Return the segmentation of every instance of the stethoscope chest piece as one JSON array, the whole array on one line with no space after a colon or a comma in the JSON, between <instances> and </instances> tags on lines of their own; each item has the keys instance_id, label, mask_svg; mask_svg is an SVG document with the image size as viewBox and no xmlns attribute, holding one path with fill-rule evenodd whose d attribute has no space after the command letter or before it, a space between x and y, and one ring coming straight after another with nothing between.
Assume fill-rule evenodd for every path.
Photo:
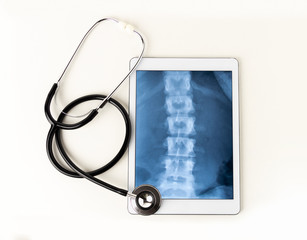
<instances>
[{"instance_id":1,"label":"stethoscope chest piece","mask_svg":"<svg viewBox=\"0 0 307 240\"><path fill-rule=\"evenodd\" d=\"M141 215L149 215L153 214L157 212L161 205L161 196L158 190L154 187L150 185L142 185L138 187L132 192L133 196L134 197L130 197L131 204L133 208L136 212L137 213Z\"/></svg>"}]
</instances>

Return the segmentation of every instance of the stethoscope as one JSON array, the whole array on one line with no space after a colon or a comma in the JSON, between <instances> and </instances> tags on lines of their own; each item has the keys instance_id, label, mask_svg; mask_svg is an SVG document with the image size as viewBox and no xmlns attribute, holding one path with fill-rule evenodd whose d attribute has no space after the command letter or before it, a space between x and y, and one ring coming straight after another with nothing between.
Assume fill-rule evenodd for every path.
<instances>
[{"instance_id":1,"label":"stethoscope","mask_svg":"<svg viewBox=\"0 0 307 240\"><path fill-rule=\"evenodd\" d=\"M158 190L154 187L150 185L142 185L134 189L131 193L124 189L119 188L95 177L96 176L110 169L121 159L129 145L131 130L131 126L129 116L126 110L119 102L111 97L120 86L132 73L137 67L142 59L145 47L145 43L142 35L131 26L112 18L104 18L97 21L86 33L78 45L56 84L54 83L47 96L44 108L45 114L51 126L47 136L46 147L49 160L58 171L70 177L79 178L84 178L96 184L123 196L127 196L135 212L142 215L151 215L159 210L161 203L161 196ZM142 49L138 58L135 64L128 73L109 95L92 94L77 98L66 106L59 115L56 121L52 115L50 109L51 101L55 96L60 86L60 82L65 74L69 66L80 48L88 36L97 25L105 21L110 21L121 25L122 29L135 34L140 38L142 45ZM71 159L64 148L61 136L61 130L72 130L77 129L85 125L94 119L99 112L100 109L104 107L106 103L109 103L115 107L121 114L124 120L126 130L124 140L120 149L114 158L105 165L93 171L86 172L79 168ZM95 100L101 100L100 104L95 108L84 114L76 116L68 114L71 110L80 104ZM64 161L66 162L70 169L63 167L59 162L55 156L53 147L53 141L55 138L55 145ZM66 116L83 119L73 124L68 124L63 122Z\"/></svg>"}]
</instances>

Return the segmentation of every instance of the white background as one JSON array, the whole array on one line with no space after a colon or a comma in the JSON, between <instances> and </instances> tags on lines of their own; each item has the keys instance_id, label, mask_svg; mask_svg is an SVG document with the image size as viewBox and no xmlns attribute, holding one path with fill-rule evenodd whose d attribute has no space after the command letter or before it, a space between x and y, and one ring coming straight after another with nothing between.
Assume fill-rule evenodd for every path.
<instances>
[{"instance_id":1,"label":"white background","mask_svg":"<svg viewBox=\"0 0 307 240\"><path fill-rule=\"evenodd\" d=\"M41 0L0 0L0 19L1 137L0 212L0 239L20 240L87 239L196 239L306 239L307 165L307 114L306 110L307 0L259 0L255 1L241 0L140 1L136 0L124 1L89 0L85 1ZM126 211L126 199L86 181L69 178L57 172L48 161L45 149L45 140L49 125L44 116L43 107L45 98L51 86L57 80L82 36L95 21L106 16L118 18L133 25L143 33L148 44L145 55L149 57L234 57L239 59L241 140L241 187L242 209L239 215L231 216L154 216L150 217L132 216ZM59 98L63 105L84 93L108 93L119 75L127 71L131 51L116 49L117 40L107 40L103 27L95 31L97 38L92 38L81 52L70 72ZM123 129L120 117L109 107L94 122L81 130L63 134L80 165L92 167L100 166L117 148L118 140ZM127 187L127 154L119 164L101 178L123 188ZM127 106L128 102L128 84L126 83L114 97ZM106 47L106 43L114 43L115 49L111 56L111 47Z\"/></svg>"}]
</instances>

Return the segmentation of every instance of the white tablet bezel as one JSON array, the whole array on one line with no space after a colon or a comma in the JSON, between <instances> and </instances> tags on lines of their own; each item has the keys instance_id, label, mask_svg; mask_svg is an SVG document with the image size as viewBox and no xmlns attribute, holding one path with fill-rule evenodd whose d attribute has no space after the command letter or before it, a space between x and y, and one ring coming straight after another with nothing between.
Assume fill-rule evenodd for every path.
<instances>
[{"instance_id":1,"label":"white tablet bezel","mask_svg":"<svg viewBox=\"0 0 307 240\"><path fill-rule=\"evenodd\" d=\"M240 194L239 159L239 105L238 82L238 61L233 58L143 58L140 64L130 78L130 93L129 110L132 128L129 149L129 163L128 186L129 192L132 192L135 187L135 134L136 80L136 71L140 70L163 71L171 70L190 71L232 71L232 86L233 136L233 199L163 199L161 206L156 214L237 214L240 210ZM132 207L128 198L128 211L132 214L137 214ZM137 59L133 58L130 63L130 67L134 65Z\"/></svg>"}]
</instances>

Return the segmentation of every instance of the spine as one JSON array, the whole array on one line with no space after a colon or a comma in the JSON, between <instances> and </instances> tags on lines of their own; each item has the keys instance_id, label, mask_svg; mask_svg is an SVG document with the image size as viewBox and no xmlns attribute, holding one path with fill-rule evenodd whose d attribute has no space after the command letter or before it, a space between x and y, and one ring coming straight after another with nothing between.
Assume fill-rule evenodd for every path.
<instances>
[{"instance_id":1,"label":"spine","mask_svg":"<svg viewBox=\"0 0 307 240\"><path fill-rule=\"evenodd\" d=\"M196 156L194 151L195 141L193 137L196 133L194 127L195 120L193 102L193 95L191 87L191 76L190 72L180 71L181 72L172 71L164 73L165 95L165 108L168 116L166 120L166 124L168 129L168 135L165 141L165 146L167 149L163 162L165 170L162 174L161 180L159 188L164 198L180 197L185 198L190 198L195 196L194 189L194 184L193 167L195 162Z\"/></svg>"}]
</instances>

